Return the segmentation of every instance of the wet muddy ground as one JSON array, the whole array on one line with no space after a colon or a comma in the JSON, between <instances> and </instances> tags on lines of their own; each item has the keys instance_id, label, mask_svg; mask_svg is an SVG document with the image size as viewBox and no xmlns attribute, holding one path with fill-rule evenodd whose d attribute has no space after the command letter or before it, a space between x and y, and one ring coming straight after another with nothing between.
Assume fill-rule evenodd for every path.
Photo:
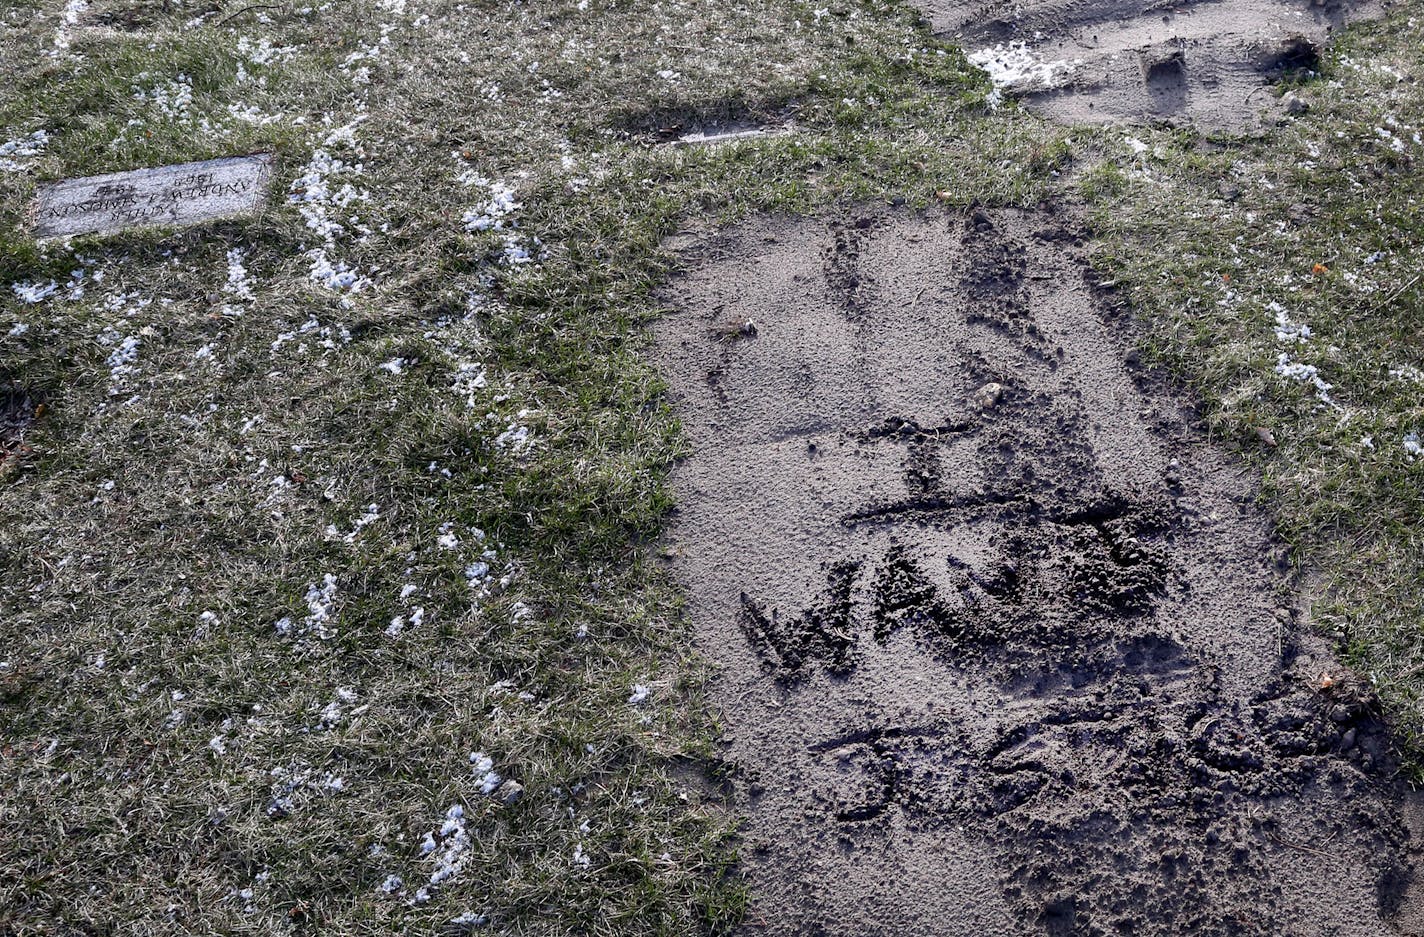
<instances>
[{"instance_id":1,"label":"wet muddy ground","mask_svg":"<svg viewBox=\"0 0 1424 937\"><path fill-rule=\"evenodd\" d=\"M979 53L991 69L1017 76L1010 87L1025 94L1034 108L1064 122L1097 123L1159 119L1221 129L1241 129L1280 104L1267 83L1316 66L1325 43L1344 24L1381 15L1382 0L1195 0L1167 3L1124 3L1119 0L1031 0L1025 2L942 0L916 0L934 30Z\"/></svg>"},{"instance_id":2,"label":"wet muddy ground","mask_svg":"<svg viewBox=\"0 0 1424 937\"><path fill-rule=\"evenodd\" d=\"M672 311L656 328L657 354L695 450L676 472L675 569L686 586L700 650L714 661L738 808L749 817L742 859L754 897L745 933L773 935L1194 934L1378 935L1400 933L1414 857L1383 728L1369 700L1314 637L1248 473L1204 439L1189 400L1137 364L1125 313L1086 271L1073 219L1046 211L851 214L832 220L760 220L700 241L664 297Z\"/></svg>"}]
</instances>

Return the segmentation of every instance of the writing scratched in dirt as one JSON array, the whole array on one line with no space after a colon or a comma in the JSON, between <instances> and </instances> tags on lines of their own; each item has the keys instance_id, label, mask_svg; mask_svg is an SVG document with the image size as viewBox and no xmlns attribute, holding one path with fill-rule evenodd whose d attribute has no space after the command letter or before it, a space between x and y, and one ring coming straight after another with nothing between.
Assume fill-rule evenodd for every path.
<instances>
[{"instance_id":1,"label":"writing scratched in dirt","mask_svg":"<svg viewBox=\"0 0 1424 937\"><path fill-rule=\"evenodd\" d=\"M1343 933L1381 913L1379 897L1396 879L1405 834L1378 782L1386 738L1366 696L1338 683L1322 694L1299 676L1317 666L1281 597L1288 591L1248 481L1194 431L1190 411L1166 389L1133 376L1106 320L1114 312L1085 279L1071 234L1047 215L975 212L959 219L866 216L828 224L766 225L729 237L678 285L687 314L660 327L661 356L695 449L677 474L679 565L701 647L722 667L716 688L749 822L745 861L767 934L1195 933L1282 933L1306 918ZM1332 838L1332 856L1368 889L1305 872L1274 844L1283 823L1301 840Z\"/></svg>"}]
</instances>

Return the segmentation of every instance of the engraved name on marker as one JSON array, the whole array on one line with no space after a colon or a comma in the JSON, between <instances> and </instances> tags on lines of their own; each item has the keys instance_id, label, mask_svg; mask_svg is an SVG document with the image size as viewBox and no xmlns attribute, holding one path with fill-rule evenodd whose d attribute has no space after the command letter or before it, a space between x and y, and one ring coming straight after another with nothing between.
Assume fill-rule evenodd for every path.
<instances>
[{"instance_id":1,"label":"engraved name on marker","mask_svg":"<svg viewBox=\"0 0 1424 937\"><path fill-rule=\"evenodd\" d=\"M272 154L258 154L74 179L41 186L33 212L34 234L41 239L95 233L111 233L138 227L187 225L251 212L261 205L272 176Z\"/></svg>"}]
</instances>

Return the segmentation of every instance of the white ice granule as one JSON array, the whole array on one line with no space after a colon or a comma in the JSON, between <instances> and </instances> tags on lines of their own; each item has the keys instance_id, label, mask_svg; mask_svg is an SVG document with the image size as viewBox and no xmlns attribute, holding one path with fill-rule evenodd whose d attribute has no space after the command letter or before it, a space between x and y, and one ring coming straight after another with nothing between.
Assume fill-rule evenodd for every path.
<instances>
[{"instance_id":1,"label":"white ice granule","mask_svg":"<svg viewBox=\"0 0 1424 937\"><path fill-rule=\"evenodd\" d=\"M117 341L117 345L107 358L107 363L110 369L112 380L117 383L137 370L134 366L142 343L138 337L130 335Z\"/></svg>"},{"instance_id":2,"label":"white ice granule","mask_svg":"<svg viewBox=\"0 0 1424 937\"><path fill-rule=\"evenodd\" d=\"M422 903L430 898L429 888L441 885L456 875L466 862L472 841L467 830L463 806L455 805L448 809L438 832L428 832L422 844L422 853L433 856L435 867L430 876L428 886L419 890L415 897L416 903Z\"/></svg>"},{"instance_id":3,"label":"white ice granule","mask_svg":"<svg viewBox=\"0 0 1424 937\"><path fill-rule=\"evenodd\" d=\"M326 573L320 584L309 584L305 598L309 613L298 624L290 618L283 618L276 623L275 628L280 636L304 635L314 631L320 639L325 640L335 636L334 628L329 627L338 589L336 578L333 574Z\"/></svg>"},{"instance_id":4,"label":"white ice granule","mask_svg":"<svg viewBox=\"0 0 1424 937\"><path fill-rule=\"evenodd\" d=\"M450 919L449 923L455 927L464 928L469 928L483 926L489 922L489 917L486 915L478 914L472 911L467 911L454 918Z\"/></svg>"},{"instance_id":5,"label":"white ice granule","mask_svg":"<svg viewBox=\"0 0 1424 937\"><path fill-rule=\"evenodd\" d=\"M488 196L481 204L464 212L463 221L466 230L471 232L493 230L503 228L507 219L515 213L522 205L514 199L514 188L500 181L491 182L477 176L467 176L460 179L468 185L479 186L488 189Z\"/></svg>"},{"instance_id":6,"label":"white ice granule","mask_svg":"<svg viewBox=\"0 0 1424 937\"><path fill-rule=\"evenodd\" d=\"M55 52L63 53L71 47L73 29L78 26L81 18L90 6L88 0L68 0L61 12L59 23L55 34L53 43Z\"/></svg>"},{"instance_id":7,"label":"white ice granule","mask_svg":"<svg viewBox=\"0 0 1424 937\"><path fill-rule=\"evenodd\" d=\"M996 90L1020 91L1049 89L1074 72L1081 62L1064 60L1048 61L1038 52L1030 48L1025 42L1019 41L997 46L970 53L967 57L971 63L985 71Z\"/></svg>"},{"instance_id":8,"label":"white ice granule","mask_svg":"<svg viewBox=\"0 0 1424 937\"><path fill-rule=\"evenodd\" d=\"M319 347L328 350L334 350L339 344L347 344L352 340L349 330L343 326L322 326L316 316L312 316L294 331L280 333L270 346L272 351L276 352L285 344L295 341L300 337L314 335L318 340ZM304 341L298 347L303 354L308 351L308 344Z\"/></svg>"},{"instance_id":9,"label":"white ice granule","mask_svg":"<svg viewBox=\"0 0 1424 937\"><path fill-rule=\"evenodd\" d=\"M479 392L487 387L488 381L486 369L481 365L468 362L462 362L458 366L452 381L451 389L456 395L465 398L467 409L472 409L477 406Z\"/></svg>"},{"instance_id":10,"label":"white ice granule","mask_svg":"<svg viewBox=\"0 0 1424 937\"><path fill-rule=\"evenodd\" d=\"M495 448L503 450L508 450L515 454L521 454L528 451L532 447L531 430L526 426L511 423L504 432L500 433L494 440Z\"/></svg>"},{"instance_id":11,"label":"white ice granule","mask_svg":"<svg viewBox=\"0 0 1424 937\"><path fill-rule=\"evenodd\" d=\"M230 115L241 122L258 126L266 126L280 121L284 118L279 114L269 114L254 105L243 105L236 103L230 103L227 108Z\"/></svg>"},{"instance_id":12,"label":"white ice granule","mask_svg":"<svg viewBox=\"0 0 1424 937\"><path fill-rule=\"evenodd\" d=\"M28 161L38 157L43 153L49 141L49 136L46 131L40 130L23 137L0 144L0 172L19 172L27 168Z\"/></svg>"},{"instance_id":13,"label":"white ice granule","mask_svg":"<svg viewBox=\"0 0 1424 937\"><path fill-rule=\"evenodd\" d=\"M49 298L58 290L58 285L53 279L46 283L40 284L28 282L12 284L12 291L19 301L26 304L37 304Z\"/></svg>"},{"instance_id":14,"label":"white ice granule","mask_svg":"<svg viewBox=\"0 0 1424 937\"><path fill-rule=\"evenodd\" d=\"M481 793L487 795L493 793L503 781L501 775L495 770L492 758L483 752L473 752L468 755L471 766Z\"/></svg>"},{"instance_id":15,"label":"white ice granule","mask_svg":"<svg viewBox=\"0 0 1424 937\"><path fill-rule=\"evenodd\" d=\"M382 515L378 504L370 504L366 508L364 513L353 522L352 530L343 538L346 543L353 543L364 528L378 521Z\"/></svg>"},{"instance_id":16,"label":"white ice granule","mask_svg":"<svg viewBox=\"0 0 1424 937\"><path fill-rule=\"evenodd\" d=\"M1278 340L1287 343L1307 343L1313 336L1309 325L1294 322L1289 318L1285 309L1278 303L1272 302L1267 308L1275 314L1275 335Z\"/></svg>"},{"instance_id":17,"label":"white ice granule","mask_svg":"<svg viewBox=\"0 0 1424 937\"><path fill-rule=\"evenodd\" d=\"M186 119L191 116L191 108L193 101L193 89L190 77L181 73L174 79L145 88L135 85L133 89L133 97L138 100L147 104L163 116L174 119ZM148 77L146 73L139 76L142 80Z\"/></svg>"},{"instance_id":18,"label":"white ice granule","mask_svg":"<svg viewBox=\"0 0 1424 937\"><path fill-rule=\"evenodd\" d=\"M370 197L351 182L364 174L364 166L359 162L361 151L356 141L356 132L360 123L359 119L329 132L289 189L289 201L298 205L308 228L316 233L329 246L346 233L346 226L332 217L334 212ZM338 148L348 150L358 161L352 162L331 153Z\"/></svg>"},{"instance_id":19,"label":"white ice granule","mask_svg":"<svg viewBox=\"0 0 1424 937\"><path fill-rule=\"evenodd\" d=\"M226 254L227 268L226 282L223 287L223 292L238 301L252 301L254 297L252 290L252 284L245 266L246 251L242 248L232 248Z\"/></svg>"},{"instance_id":20,"label":"white ice granule","mask_svg":"<svg viewBox=\"0 0 1424 937\"><path fill-rule=\"evenodd\" d=\"M639 705L646 701L650 693L650 688L642 684L635 684L632 689L632 692L628 698L628 703L632 705Z\"/></svg>"},{"instance_id":21,"label":"white ice granule","mask_svg":"<svg viewBox=\"0 0 1424 937\"><path fill-rule=\"evenodd\" d=\"M298 47L283 47L273 46L270 39L265 37L255 42L247 37L241 37L238 41L236 51L253 65L264 66L277 62L289 61L298 51Z\"/></svg>"},{"instance_id":22,"label":"white ice granule","mask_svg":"<svg viewBox=\"0 0 1424 937\"><path fill-rule=\"evenodd\" d=\"M515 198L515 188L502 181L490 181L472 170L466 170L458 178L464 185L487 190L481 202L463 213L462 222L465 230L470 232L507 231L516 227L513 217L522 206ZM505 266L518 266L537 262L540 244L537 238L524 239L513 233L504 233L498 261ZM461 159L460 154L455 153L456 160Z\"/></svg>"},{"instance_id":23,"label":"white ice granule","mask_svg":"<svg viewBox=\"0 0 1424 937\"><path fill-rule=\"evenodd\" d=\"M503 247L499 262L507 266L516 266L533 263L536 261L533 251L538 249L538 240L533 241L532 246L525 244L517 234L506 234L503 239Z\"/></svg>"},{"instance_id":24,"label":"white ice granule","mask_svg":"<svg viewBox=\"0 0 1424 937\"><path fill-rule=\"evenodd\" d=\"M344 261L332 261L323 249L318 248L310 251L306 255L311 262L309 273L310 280L332 291L357 293L370 284L370 280Z\"/></svg>"},{"instance_id":25,"label":"white ice granule","mask_svg":"<svg viewBox=\"0 0 1424 937\"><path fill-rule=\"evenodd\" d=\"M1424 445L1421 445L1420 439L1417 433L1411 432L1404 437L1402 443L1403 447L1410 457L1414 458L1424 454Z\"/></svg>"},{"instance_id":26,"label":"white ice granule","mask_svg":"<svg viewBox=\"0 0 1424 937\"><path fill-rule=\"evenodd\" d=\"M1334 387L1323 380L1315 366L1292 361L1291 356L1286 353L1280 353L1274 369L1278 375L1287 379L1310 384L1315 387L1319 399L1326 404L1335 405L1328 392Z\"/></svg>"}]
</instances>

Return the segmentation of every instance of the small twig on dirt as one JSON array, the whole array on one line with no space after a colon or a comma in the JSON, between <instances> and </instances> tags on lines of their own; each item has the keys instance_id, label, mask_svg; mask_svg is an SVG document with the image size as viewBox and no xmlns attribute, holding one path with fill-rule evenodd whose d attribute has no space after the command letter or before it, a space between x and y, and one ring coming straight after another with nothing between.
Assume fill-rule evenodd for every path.
<instances>
[{"instance_id":1,"label":"small twig on dirt","mask_svg":"<svg viewBox=\"0 0 1424 937\"><path fill-rule=\"evenodd\" d=\"M709 334L718 341L725 344L733 342L740 338L753 338L758 336L758 329L753 321L748 320L741 323L725 323L715 326L709 330Z\"/></svg>"},{"instance_id":2,"label":"small twig on dirt","mask_svg":"<svg viewBox=\"0 0 1424 937\"><path fill-rule=\"evenodd\" d=\"M929 284L920 288L911 303L910 308L912 310L916 308L920 300L929 287Z\"/></svg>"},{"instance_id":3,"label":"small twig on dirt","mask_svg":"<svg viewBox=\"0 0 1424 937\"><path fill-rule=\"evenodd\" d=\"M1281 845L1307 852L1331 859L1335 858L1332 854L1318 849L1300 844L1288 842L1268 832L1265 835L1273 841Z\"/></svg>"},{"instance_id":4,"label":"small twig on dirt","mask_svg":"<svg viewBox=\"0 0 1424 937\"><path fill-rule=\"evenodd\" d=\"M217 21L214 26L220 26L246 13L257 10L278 8L279 4L254 4L245 7Z\"/></svg>"}]
</instances>

